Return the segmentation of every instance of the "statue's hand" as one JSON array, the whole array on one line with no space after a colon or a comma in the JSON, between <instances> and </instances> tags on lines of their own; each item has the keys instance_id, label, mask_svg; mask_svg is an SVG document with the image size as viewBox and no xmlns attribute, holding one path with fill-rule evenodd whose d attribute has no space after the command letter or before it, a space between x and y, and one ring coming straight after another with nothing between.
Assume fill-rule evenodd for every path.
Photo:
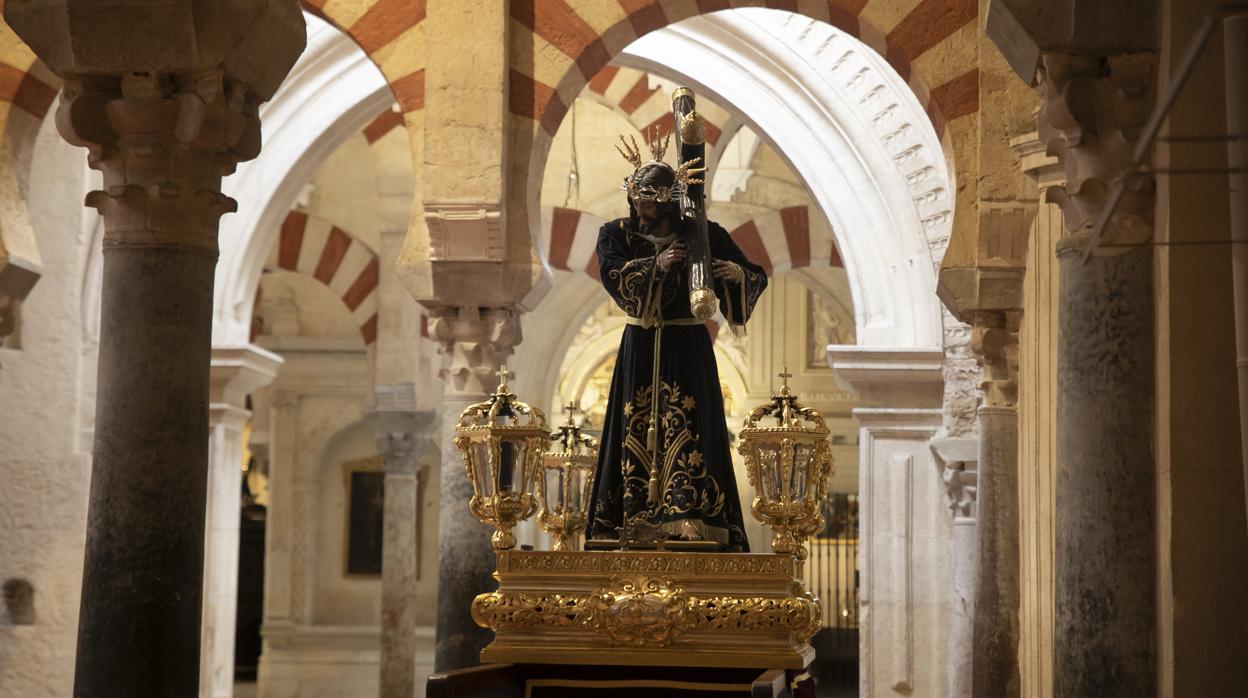
<instances>
[{"instance_id":1,"label":"statue's hand","mask_svg":"<svg viewBox=\"0 0 1248 698\"><path fill-rule=\"evenodd\" d=\"M677 241L671 244L668 248L658 255L657 260L657 264L662 271L667 272L674 265L684 261L687 257L687 253L683 242Z\"/></svg>"},{"instance_id":2,"label":"statue's hand","mask_svg":"<svg viewBox=\"0 0 1248 698\"><path fill-rule=\"evenodd\" d=\"M740 266L733 262L725 260L715 259L712 263L712 271L715 278L720 281L741 283L744 278L744 271Z\"/></svg>"}]
</instances>

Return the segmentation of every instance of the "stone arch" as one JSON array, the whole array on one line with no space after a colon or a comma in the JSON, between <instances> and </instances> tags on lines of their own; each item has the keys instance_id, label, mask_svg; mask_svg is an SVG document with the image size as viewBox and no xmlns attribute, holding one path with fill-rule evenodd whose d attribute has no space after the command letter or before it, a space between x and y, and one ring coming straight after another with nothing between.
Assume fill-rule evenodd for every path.
<instances>
[{"instance_id":1,"label":"stone arch","mask_svg":"<svg viewBox=\"0 0 1248 698\"><path fill-rule=\"evenodd\" d=\"M0 230L0 338L8 333L7 322L18 322L12 304L22 303L42 274L42 260L36 235L28 214L29 174L38 133L56 97L60 82L17 38L6 24L0 22L0 35L4 48L0 53L0 131L3 141L0 145L0 206L7 212Z\"/></svg>"},{"instance_id":2,"label":"stone arch","mask_svg":"<svg viewBox=\"0 0 1248 698\"><path fill-rule=\"evenodd\" d=\"M380 265L377 253L354 236L329 222L292 209L281 224L279 236L266 262L265 273L281 270L294 272L315 279L335 293L356 322L366 347L375 343L377 335L378 288Z\"/></svg>"},{"instance_id":3,"label":"stone arch","mask_svg":"<svg viewBox=\"0 0 1248 698\"><path fill-rule=\"evenodd\" d=\"M587 84L587 89L579 95L608 108L626 119L639 132L645 133L652 128L669 134L673 129L673 119L669 97L664 91L649 85L651 73L609 64L598 72ZM699 111L707 121L707 159L712 176L721 153L741 124L727 109L709 100L699 101Z\"/></svg>"},{"instance_id":4,"label":"stone arch","mask_svg":"<svg viewBox=\"0 0 1248 698\"><path fill-rule=\"evenodd\" d=\"M627 44L685 18L719 8L719 3L699 3L695 12L688 3L631 3L632 11L608 17L615 10L606 8L576 32L574 18L545 16L551 8L523 3L512 5L513 17L532 31L531 36L514 41L510 99L513 123L513 163L519 163L512 179L529 185L509 191L508 206L512 216L528 216L531 231L540 226L540 213L531 204L540 200L540 175L551 140L566 112L566 105L609 60L620 58ZM842 239L841 252L858 277L853 284L860 336L865 343L937 346L941 340L939 307L929 299L935 286L934 268L948 235L943 236L934 255L917 219L900 226L889 224L888 210L915 206L903 186L875 192L882 218L849 220L829 208L831 201L816 199ZM972 62L964 73L929 91L914 61L943 42L965 41L964 26L974 30L975 4L959 0L925 0L884 32L860 15L861 5L851 13L833 2L815 11L806 3L804 13L854 36L861 36L897 71L893 81L909 88L925 129L941 133L951 113L967 116L977 108L977 89L968 90L974 99L960 98L952 103L956 110L947 110L949 94L965 95L965 89L950 91L947 83L978 85L978 73ZM820 169L801 159L803 147L785 129L801 126L816 145L824 133L834 140L813 150L828 155L830 144L851 165L858 156L836 115L801 90L799 54L788 46L789 53L749 45L752 34L742 46L715 45L716 49L728 48L732 66L754 79L753 90L702 90L726 104L745 104L775 88L759 79L758 74L782 78L793 87L784 95L809 107L805 118L777 103L776 119L765 121L755 113L742 116L802 173ZM661 61L628 64L705 88L704 84L672 70ZM522 71L525 52L554 60L532 61L532 75ZM952 217L952 203L931 225L949 227ZM890 169L877 160L858 167ZM913 153L896 153L894 162L911 157ZM936 135L934 151L945 152ZM945 197L952 197L953 187L944 187ZM850 183L843 175L839 184L848 189ZM859 179L874 186L874 176ZM811 117L824 128L811 128ZM878 134L868 133L869 140L879 140ZM765 3L769 7L793 3ZM867 298L868 287L877 298ZM933 172L921 171L920 180ZM589 28L606 26L600 33ZM913 119L903 125L913 129Z\"/></svg>"},{"instance_id":5,"label":"stone arch","mask_svg":"<svg viewBox=\"0 0 1248 698\"><path fill-rule=\"evenodd\" d=\"M238 201L238 213L222 217L219 237L221 252L217 269L213 337L214 344L229 345L247 342L255 295L266 260L286 216L293 207L300 190L338 146L365 127L396 101L374 62L348 36L318 18L304 14L308 24L308 46L291 73L261 114L265 127L265 147L258 159L240 164L236 173L223 181L224 192Z\"/></svg>"}]
</instances>

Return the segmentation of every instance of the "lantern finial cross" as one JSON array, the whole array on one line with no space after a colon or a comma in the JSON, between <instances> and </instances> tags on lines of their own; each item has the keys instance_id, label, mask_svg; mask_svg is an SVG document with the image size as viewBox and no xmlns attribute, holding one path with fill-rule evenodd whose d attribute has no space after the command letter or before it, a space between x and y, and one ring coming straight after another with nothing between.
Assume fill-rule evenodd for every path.
<instances>
[{"instance_id":1,"label":"lantern finial cross","mask_svg":"<svg viewBox=\"0 0 1248 698\"><path fill-rule=\"evenodd\" d=\"M515 377L514 373L508 370L505 364L503 364L498 372L494 374L500 378L500 387L506 387L507 380Z\"/></svg>"},{"instance_id":2,"label":"lantern finial cross","mask_svg":"<svg viewBox=\"0 0 1248 698\"><path fill-rule=\"evenodd\" d=\"M794 376L788 371L787 364L779 375L777 376L782 378L784 386L787 387L788 385L788 379Z\"/></svg>"}]
</instances>

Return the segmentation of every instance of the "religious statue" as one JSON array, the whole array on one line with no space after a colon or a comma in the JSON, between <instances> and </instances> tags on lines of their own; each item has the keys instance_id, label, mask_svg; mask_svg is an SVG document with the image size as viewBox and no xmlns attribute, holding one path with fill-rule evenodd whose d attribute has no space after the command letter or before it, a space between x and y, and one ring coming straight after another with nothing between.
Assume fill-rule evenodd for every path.
<instances>
[{"instance_id":1,"label":"religious statue","mask_svg":"<svg viewBox=\"0 0 1248 698\"><path fill-rule=\"evenodd\" d=\"M602 225L596 246L601 280L610 297L629 315L616 360L602 433L586 540L619 540L625 545L640 538L713 541L721 551L749 551L732 463L717 365L706 321L717 305L733 332L741 332L767 282L763 268L749 261L722 226L706 220L697 159L684 157L700 144L696 127L694 111L677 112L679 165L675 168L663 161L669 138L646 134L652 159L643 163L635 138L620 151L635 168L622 187L627 194L629 216ZM691 96L676 100L691 107Z\"/></svg>"}]
</instances>

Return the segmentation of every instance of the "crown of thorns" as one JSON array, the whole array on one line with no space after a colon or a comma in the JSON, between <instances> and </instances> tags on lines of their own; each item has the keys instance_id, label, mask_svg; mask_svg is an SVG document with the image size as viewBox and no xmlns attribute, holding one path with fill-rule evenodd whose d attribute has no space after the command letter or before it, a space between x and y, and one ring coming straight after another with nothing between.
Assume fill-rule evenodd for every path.
<instances>
[{"instance_id":1,"label":"crown of thorns","mask_svg":"<svg viewBox=\"0 0 1248 698\"><path fill-rule=\"evenodd\" d=\"M634 172L625 178L621 186L631 200L664 203L684 196L689 185L705 183L697 175L704 173L706 169L696 167L701 161L700 157L682 163L674 169L663 160L670 138L670 134L664 134L660 139L659 128L655 126L643 133L652 158L648 163L641 160L641 152L635 137L631 136L627 141L623 135L619 135L620 145L616 145L617 150L634 168ZM644 167L656 164L673 172L673 182L672 186L656 187L641 185L639 174Z\"/></svg>"}]
</instances>

